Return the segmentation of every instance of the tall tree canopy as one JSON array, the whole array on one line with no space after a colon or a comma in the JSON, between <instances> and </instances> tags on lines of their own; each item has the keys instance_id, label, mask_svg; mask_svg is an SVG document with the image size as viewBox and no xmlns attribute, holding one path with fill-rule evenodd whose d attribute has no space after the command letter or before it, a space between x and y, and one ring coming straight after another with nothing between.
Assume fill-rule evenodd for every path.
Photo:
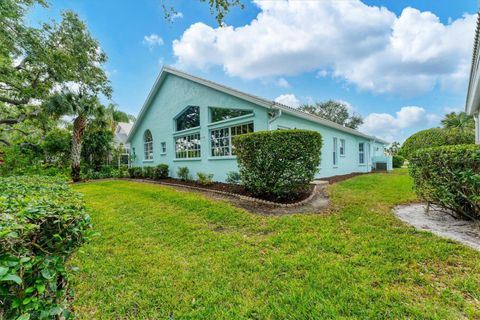
<instances>
[{"instance_id":1,"label":"tall tree canopy","mask_svg":"<svg viewBox=\"0 0 480 320\"><path fill-rule=\"evenodd\" d=\"M320 117L334 122L339 124L353 129L357 129L362 123L363 125L363 120L361 116L356 114L349 114L348 108L346 104L342 102L333 100L329 100L324 102L318 102L314 104L310 105L306 104L299 107L299 109L303 111Z\"/></svg>"},{"instance_id":2,"label":"tall tree canopy","mask_svg":"<svg viewBox=\"0 0 480 320\"><path fill-rule=\"evenodd\" d=\"M106 56L102 51L97 41L91 37L85 25L76 14L70 11L63 12L61 22L44 23L39 27L30 27L23 21L29 8L35 4L46 6L46 2L42 0L1 0L0 5L0 71L0 139L8 143L4 135L8 127L14 127L30 118L38 116L41 112L41 104L59 92L74 91L84 96L94 96L103 95L110 97L111 89L107 76L102 66L106 61Z\"/></svg>"},{"instance_id":3,"label":"tall tree canopy","mask_svg":"<svg viewBox=\"0 0 480 320\"><path fill-rule=\"evenodd\" d=\"M475 126L475 124L473 116L470 116L464 112L454 113L456 112L452 112L447 114L446 114L444 119L441 121L442 125L445 129L458 129L462 131L469 130L474 130Z\"/></svg>"}]
</instances>

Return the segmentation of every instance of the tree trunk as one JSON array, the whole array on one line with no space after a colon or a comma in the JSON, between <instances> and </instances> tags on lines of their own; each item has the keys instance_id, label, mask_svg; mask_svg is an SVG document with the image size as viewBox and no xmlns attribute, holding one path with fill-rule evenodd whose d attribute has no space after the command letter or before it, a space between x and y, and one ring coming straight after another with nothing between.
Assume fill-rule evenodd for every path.
<instances>
[{"instance_id":1,"label":"tree trunk","mask_svg":"<svg viewBox=\"0 0 480 320\"><path fill-rule=\"evenodd\" d=\"M71 176L73 181L76 182L80 181L80 164L82 141L83 136L86 126L86 116L80 115L74 120L73 127L72 145L71 154L71 158L72 162L71 167Z\"/></svg>"}]
</instances>

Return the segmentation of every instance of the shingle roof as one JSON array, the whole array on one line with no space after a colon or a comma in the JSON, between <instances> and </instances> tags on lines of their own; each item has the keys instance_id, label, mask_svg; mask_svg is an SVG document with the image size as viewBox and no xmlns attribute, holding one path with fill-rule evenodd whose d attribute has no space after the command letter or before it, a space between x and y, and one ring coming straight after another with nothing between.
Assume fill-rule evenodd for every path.
<instances>
[{"instance_id":1,"label":"shingle roof","mask_svg":"<svg viewBox=\"0 0 480 320\"><path fill-rule=\"evenodd\" d=\"M475 79L476 81L479 62L480 54L479 49L480 51L480 12L477 13L477 22L473 46L472 61L471 65L469 82L468 87L466 102L466 112L469 113L473 112L473 105L474 101L473 100L477 90L476 86L478 85L474 83Z\"/></svg>"},{"instance_id":2,"label":"shingle roof","mask_svg":"<svg viewBox=\"0 0 480 320\"><path fill-rule=\"evenodd\" d=\"M335 129L368 139L377 141L386 144L390 143L386 141L363 133L359 131L341 125L334 122L311 114L283 104L254 95L246 93L230 87L202 78L189 74L169 66L164 66L156 80L156 81L149 94L130 133L128 139L129 140L136 130L137 124L140 122L153 98L155 93L165 78L167 73L175 75L207 86L217 90L237 97L267 108L274 109L278 109L298 117L310 120Z\"/></svg>"}]
</instances>

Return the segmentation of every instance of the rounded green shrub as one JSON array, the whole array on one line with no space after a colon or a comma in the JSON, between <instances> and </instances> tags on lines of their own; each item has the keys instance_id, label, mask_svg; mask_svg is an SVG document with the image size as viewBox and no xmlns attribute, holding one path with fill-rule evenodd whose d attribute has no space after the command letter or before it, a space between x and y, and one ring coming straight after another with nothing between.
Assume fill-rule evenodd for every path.
<instances>
[{"instance_id":1,"label":"rounded green shrub","mask_svg":"<svg viewBox=\"0 0 480 320\"><path fill-rule=\"evenodd\" d=\"M94 235L82 198L79 194L72 191L67 183L58 178L34 176L0 177L0 319L47 319L66 318L69 314L69 302L72 298L72 291L68 285L71 267L67 267L67 261L80 246Z\"/></svg>"},{"instance_id":2,"label":"rounded green shrub","mask_svg":"<svg viewBox=\"0 0 480 320\"><path fill-rule=\"evenodd\" d=\"M409 137L403 144L399 153L404 157L408 159L412 156L414 152L423 148L436 147L448 145L469 144L474 143L475 137L474 132L470 130L464 131L457 129L453 129L431 128L432 129L423 130L416 133Z\"/></svg>"},{"instance_id":3,"label":"rounded green shrub","mask_svg":"<svg viewBox=\"0 0 480 320\"><path fill-rule=\"evenodd\" d=\"M410 174L414 181L414 186L417 193L421 198L430 203L438 205L453 212L457 215L469 219L476 220L480 220L480 145L456 145L422 149L413 154L410 161Z\"/></svg>"},{"instance_id":4,"label":"rounded green shrub","mask_svg":"<svg viewBox=\"0 0 480 320\"><path fill-rule=\"evenodd\" d=\"M160 164L154 168L154 179L164 179L168 178L169 172L169 166L166 164Z\"/></svg>"},{"instance_id":5,"label":"rounded green shrub","mask_svg":"<svg viewBox=\"0 0 480 320\"><path fill-rule=\"evenodd\" d=\"M280 200L294 197L300 192L304 191L318 170L320 162L322 139L320 133L312 130L289 130L264 131L245 134L235 137L233 141L236 152L238 165L240 170L241 184L248 190L256 195Z\"/></svg>"},{"instance_id":6,"label":"rounded green shrub","mask_svg":"<svg viewBox=\"0 0 480 320\"><path fill-rule=\"evenodd\" d=\"M150 166L146 166L144 167L143 168L143 172L142 177L145 178L150 179L154 179L154 167Z\"/></svg>"},{"instance_id":7,"label":"rounded green shrub","mask_svg":"<svg viewBox=\"0 0 480 320\"><path fill-rule=\"evenodd\" d=\"M179 167L177 171L177 177L182 180L184 181L188 181L191 180L190 172L188 168L189 167Z\"/></svg>"},{"instance_id":8,"label":"rounded green shrub","mask_svg":"<svg viewBox=\"0 0 480 320\"><path fill-rule=\"evenodd\" d=\"M399 155L394 155L392 158L393 169L394 168L401 168L403 165L405 161L405 158Z\"/></svg>"}]
</instances>

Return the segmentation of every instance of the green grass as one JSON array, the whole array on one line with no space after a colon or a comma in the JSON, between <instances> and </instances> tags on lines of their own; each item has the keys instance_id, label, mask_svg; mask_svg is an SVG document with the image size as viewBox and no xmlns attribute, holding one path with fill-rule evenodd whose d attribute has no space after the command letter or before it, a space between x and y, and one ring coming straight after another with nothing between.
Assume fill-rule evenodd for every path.
<instances>
[{"instance_id":1,"label":"green grass","mask_svg":"<svg viewBox=\"0 0 480 320\"><path fill-rule=\"evenodd\" d=\"M157 185L118 181L100 182L76 185L75 189L84 193L95 227L102 235L95 241L84 246L71 262L82 269L74 278L75 298L75 311L81 319L157 318L194 319L240 319L384 318L440 319L480 318L480 253L458 244L406 226L393 216L391 209L395 204L414 201L410 179L403 169L394 173L360 176L330 187L333 210L329 213L305 215L265 216L252 214L223 202L211 200L199 194L179 191Z\"/></svg>"}]
</instances>

